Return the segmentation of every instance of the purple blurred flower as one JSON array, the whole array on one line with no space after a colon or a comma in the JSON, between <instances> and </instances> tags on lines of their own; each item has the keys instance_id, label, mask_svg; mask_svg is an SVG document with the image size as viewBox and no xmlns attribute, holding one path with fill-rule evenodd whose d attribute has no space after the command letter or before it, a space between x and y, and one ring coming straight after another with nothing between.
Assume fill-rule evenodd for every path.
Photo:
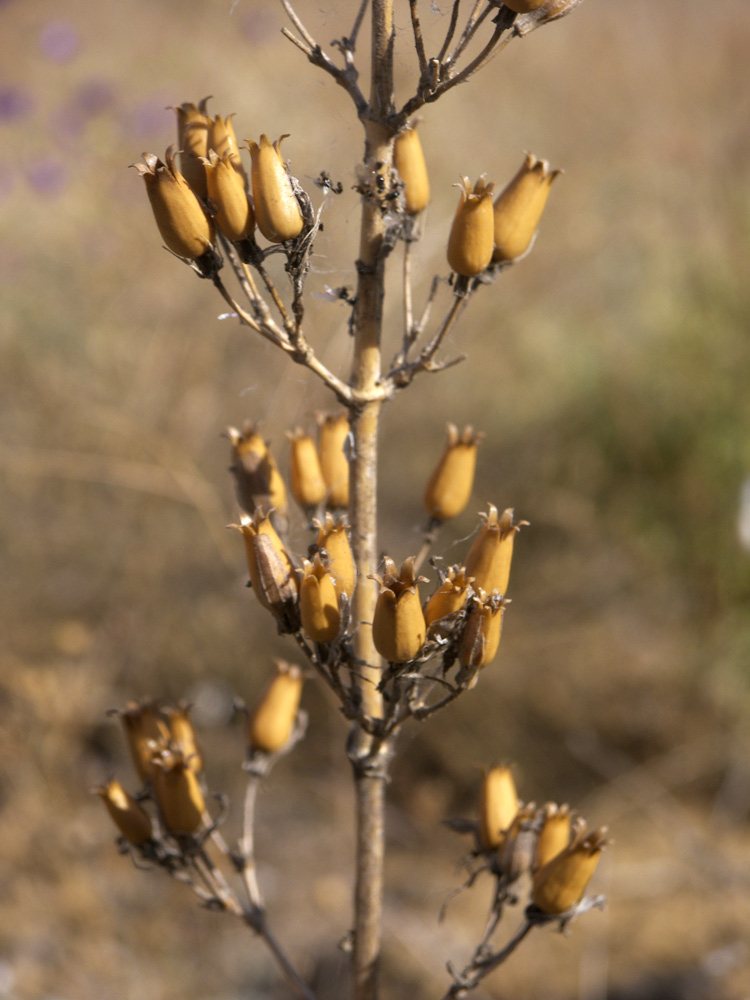
<instances>
[{"instance_id":1,"label":"purple blurred flower","mask_svg":"<svg viewBox=\"0 0 750 1000\"><path fill-rule=\"evenodd\" d=\"M31 93L13 85L0 89L0 121L8 121L22 118L33 111L34 103Z\"/></svg>"},{"instance_id":2,"label":"purple blurred flower","mask_svg":"<svg viewBox=\"0 0 750 1000\"><path fill-rule=\"evenodd\" d=\"M56 196L63 190L67 182L67 175L64 165L59 161L47 156L36 161L27 169L27 178L32 187L40 194L51 196Z\"/></svg>"},{"instance_id":3,"label":"purple blurred flower","mask_svg":"<svg viewBox=\"0 0 750 1000\"><path fill-rule=\"evenodd\" d=\"M47 22L40 35L40 47L43 53L50 59L57 62L65 62L74 56L78 50L80 42L78 31L70 22L59 20Z\"/></svg>"}]
</instances>

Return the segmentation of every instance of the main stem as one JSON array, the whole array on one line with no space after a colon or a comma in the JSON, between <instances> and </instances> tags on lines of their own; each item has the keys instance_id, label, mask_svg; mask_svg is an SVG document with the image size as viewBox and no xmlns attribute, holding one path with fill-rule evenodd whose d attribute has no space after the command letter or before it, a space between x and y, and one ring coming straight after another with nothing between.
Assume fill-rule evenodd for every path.
<instances>
[{"instance_id":1,"label":"main stem","mask_svg":"<svg viewBox=\"0 0 750 1000\"><path fill-rule=\"evenodd\" d=\"M369 180L369 192L363 195L352 382L355 392L367 393L376 387L381 377L381 345L385 268L383 249L385 222L378 173L389 187L393 137L385 122L393 107L392 45L393 41L392 0L372 0L372 78L369 113L365 120L365 175ZM353 1000L375 1000L377 995L378 965L382 934L385 787L390 749L386 743L377 748L360 728L352 734L351 755L354 773L356 804L356 871L353 958ZM355 627L354 651L361 676L360 692L363 709L373 718L382 717L383 705L377 686L380 679L379 657L373 643L371 626L377 595L377 584L368 577L377 570L377 443L381 401L361 403L352 413L354 444L351 472L351 508L354 554L358 570L358 584L353 603Z\"/></svg>"}]
</instances>

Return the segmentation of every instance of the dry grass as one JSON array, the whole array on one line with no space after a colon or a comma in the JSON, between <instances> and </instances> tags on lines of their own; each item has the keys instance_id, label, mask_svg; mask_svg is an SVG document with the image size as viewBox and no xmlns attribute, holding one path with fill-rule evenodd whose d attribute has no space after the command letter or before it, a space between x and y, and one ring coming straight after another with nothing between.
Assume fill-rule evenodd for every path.
<instances>
[{"instance_id":1,"label":"dry grass","mask_svg":"<svg viewBox=\"0 0 750 1000\"><path fill-rule=\"evenodd\" d=\"M600 872L611 909L580 922L569 942L542 932L488 986L483 996L741 998L750 992L748 685L750 556L737 541L738 497L750 469L746 267L750 173L750 13L744 0L664 0L588 1L572 17L513 47L482 76L427 112L422 133L436 191L417 265L423 279L440 269L458 174L511 176L525 147L563 167L534 254L479 298L449 345L471 359L442 377L424 381L388 409L383 435L382 544L399 558L418 546L421 488L448 418L486 431L475 504L511 505L533 524L519 542L503 648L480 692L405 741L392 786L386 979L392 997L439 996L444 960L472 943L485 900L461 897L441 927L434 922L463 848L439 821L474 809L477 762L513 758L526 798L570 800L596 823L610 822L617 843ZM86 790L113 771L129 774L119 734L103 712L141 693L253 698L281 644L244 591L242 552L223 525L236 516L221 428L253 416L283 452L283 431L328 404L321 390L230 321L218 322L219 300L162 251L131 161L172 141L171 104L215 94L215 111L236 111L243 137L290 132L285 149L302 179L327 169L348 191L330 207L317 261L319 285L351 284L356 197L350 190L360 137L342 92L312 72L278 36L282 15L271 4L126 0L122 5L5 1L0 123L5 140L0 154L2 442L0 446L2 672L0 676L0 998L215 1000L276 994L275 975L259 946L229 921L200 912L178 887L136 872L114 852L106 817ZM305 698L314 720L305 751L280 767L261 801L260 847L272 916L308 969L335 977L334 943L348 928L348 775L340 754L344 726L322 692L309 685ZM346 372L345 308L316 299L310 302L312 338L330 367ZM204 730L215 787L237 792L240 732L208 721ZM348 9L304 4L324 42L347 29ZM438 545L448 558L474 525L469 514Z\"/></svg>"}]
</instances>

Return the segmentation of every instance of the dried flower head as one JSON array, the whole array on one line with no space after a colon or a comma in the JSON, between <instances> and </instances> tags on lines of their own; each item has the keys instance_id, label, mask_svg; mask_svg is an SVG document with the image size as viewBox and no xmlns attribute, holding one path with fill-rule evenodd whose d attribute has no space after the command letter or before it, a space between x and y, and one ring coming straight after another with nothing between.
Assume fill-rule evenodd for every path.
<instances>
[{"instance_id":1,"label":"dried flower head","mask_svg":"<svg viewBox=\"0 0 750 1000\"><path fill-rule=\"evenodd\" d=\"M527 152L523 165L494 202L494 243L493 262L506 262L520 258L529 250L536 233L553 181L563 171L550 169L548 163Z\"/></svg>"},{"instance_id":2,"label":"dried flower head","mask_svg":"<svg viewBox=\"0 0 750 1000\"><path fill-rule=\"evenodd\" d=\"M472 189L468 177L462 177L461 198L452 225L448 243L447 256L450 267L461 276L469 278L477 275L484 271L491 262L494 244L494 228L491 195L495 185L485 183L485 175L481 175Z\"/></svg>"}]
</instances>

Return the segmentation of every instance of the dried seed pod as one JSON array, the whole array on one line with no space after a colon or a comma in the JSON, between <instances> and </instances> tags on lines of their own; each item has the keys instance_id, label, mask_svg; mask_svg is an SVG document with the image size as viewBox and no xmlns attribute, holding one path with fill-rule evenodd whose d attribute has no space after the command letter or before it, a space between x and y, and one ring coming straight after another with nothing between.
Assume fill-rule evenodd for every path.
<instances>
[{"instance_id":1,"label":"dried seed pod","mask_svg":"<svg viewBox=\"0 0 750 1000\"><path fill-rule=\"evenodd\" d=\"M474 577L476 589L481 588L490 593L497 589L504 597L507 591L512 558L515 534L524 526L528 526L528 522L522 521L513 525L513 508L506 509L498 520L498 509L490 503L487 514L480 514L483 524L468 554L465 565L467 574Z\"/></svg>"},{"instance_id":2,"label":"dried seed pod","mask_svg":"<svg viewBox=\"0 0 750 1000\"><path fill-rule=\"evenodd\" d=\"M378 652L390 662L401 663L414 659L423 648L426 636L426 626L419 596L418 583L426 578L415 576L414 557L409 557L397 573L395 562L386 556L384 576L373 576L381 586L377 600L372 625L374 645Z\"/></svg>"},{"instance_id":3,"label":"dried seed pod","mask_svg":"<svg viewBox=\"0 0 750 1000\"><path fill-rule=\"evenodd\" d=\"M575 825L573 839L571 843L536 872L533 879L532 900L544 912L555 915L564 913L581 900L597 864L602 851L609 842L606 838L606 827L587 834L584 821L578 821Z\"/></svg>"},{"instance_id":4,"label":"dried seed pod","mask_svg":"<svg viewBox=\"0 0 750 1000\"><path fill-rule=\"evenodd\" d=\"M337 414L322 414L318 421L318 450L321 470L327 489L326 506L335 509L348 508L349 500L349 463L345 448L350 431L350 426L347 414L342 412Z\"/></svg>"},{"instance_id":5,"label":"dried seed pod","mask_svg":"<svg viewBox=\"0 0 750 1000\"><path fill-rule=\"evenodd\" d=\"M506 832L510 827L518 811L519 803L515 783L509 767L495 766L484 772L480 793L478 838L481 846L485 851L496 850L504 841Z\"/></svg>"},{"instance_id":6,"label":"dried seed pod","mask_svg":"<svg viewBox=\"0 0 750 1000\"><path fill-rule=\"evenodd\" d=\"M207 113L208 97L200 101L198 105L191 102L186 102L173 108L177 116L178 146L181 151L180 160L181 172L190 187L199 199L206 201L207 189L205 168L202 159L208 155L208 136L211 120Z\"/></svg>"},{"instance_id":7,"label":"dried seed pod","mask_svg":"<svg viewBox=\"0 0 750 1000\"><path fill-rule=\"evenodd\" d=\"M201 771L203 767L202 755L198 747L195 731L189 716L189 708L185 705L178 706L167 706L163 707L163 713L166 718L172 742L176 745L189 767L197 773Z\"/></svg>"},{"instance_id":8,"label":"dried seed pod","mask_svg":"<svg viewBox=\"0 0 750 1000\"><path fill-rule=\"evenodd\" d=\"M410 215L417 215L426 208L430 198L429 178L422 148L417 129L417 122L411 122L395 139L393 156L395 168L404 184L405 211Z\"/></svg>"},{"instance_id":9,"label":"dried seed pod","mask_svg":"<svg viewBox=\"0 0 750 1000\"><path fill-rule=\"evenodd\" d=\"M171 833L187 835L194 833L201 824L205 811L205 801L197 775L180 753L165 752L155 759L152 782L155 796L164 825Z\"/></svg>"},{"instance_id":10,"label":"dried seed pod","mask_svg":"<svg viewBox=\"0 0 750 1000\"><path fill-rule=\"evenodd\" d=\"M448 242L447 257L450 267L460 275L468 278L476 276L485 270L491 262L494 244L494 227L491 195L494 187L494 183L486 184L485 175L481 175L472 189L468 177L462 177L461 198L452 225Z\"/></svg>"},{"instance_id":11,"label":"dried seed pod","mask_svg":"<svg viewBox=\"0 0 750 1000\"><path fill-rule=\"evenodd\" d=\"M553 182L562 171L550 169L546 161L538 160L534 155L527 153L523 164L515 176L494 202L494 241L493 262L511 261L521 257L528 251L535 235Z\"/></svg>"},{"instance_id":12,"label":"dried seed pod","mask_svg":"<svg viewBox=\"0 0 750 1000\"><path fill-rule=\"evenodd\" d=\"M232 120L234 112L225 118L217 114L210 124L208 138L208 150L213 149L217 155L222 160L227 153L231 163L235 170L241 177L246 184L247 180L246 173L242 162L240 152Z\"/></svg>"},{"instance_id":13,"label":"dried seed pod","mask_svg":"<svg viewBox=\"0 0 750 1000\"><path fill-rule=\"evenodd\" d=\"M215 236L213 224L183 176L177 169L175 163L176 145L171 145L165 155L166 164L153 153L143 153L143 161L132 164L144 181L156 223L165 244L174 254L186 259L197 259L211 248Z\"/></svg>"},{"instance_id":14,"label":"dried seed pod","mask_svg":"<svg viewBox=\"0 0 750 1000\"><path fill-rule=\"evenodd\" d=\"M303 682L303 675L299 668L281 661L276 661L277 673L251 715L248 724L247 737L251 751L273 754L282 749L291 737L297 715Z\"/></svg>"},{"instance_id":15,"label":"dried seed pod","mask_svg":"<svg viewBox=\"0 0 750 1000\"><path fill-rule=\"evenodd\" d=\"M472 600L458 647L458 657L466 677L470 677L493 660L497 652L501 636L504 608L507 603L496 590L489 596L480 587ZM464 679L459 673L459 681Z\"/></svg>"},{"instance_id":16,"label":"dried seed pod","mask_svg":"<svg viewBox=\"0 0 750 1000\"><path fill-rule=\"evenodd\" d=\"M324 550L328 558L327 567L333 577L338 595L345 594L351 599L356 585L357 573L347 531L348 525L344 516L336 520L327 511L323 522L313 521L314 526L318 529L316 545L319 550Z\"/></svg>"},{"instance_id":17,"label":"dried seed pod","mask_svg":"<svg viewBox=\"0 0 750 1000\"><path fill-rule=\"evenodd\" d=\"M287 508L286 486L269 447L252 423L246 421L243 425L242 430L232 427L227 428L227 434L232 445L232 462L230 469L234 477L239 503L248 514L253 514L257 508L272 509L283 516Z\"/></svg>"},{"instance_id":18,"label":"dried seed pod","mask_svg":"<svg viewBox=\"0 0 750 1000\"><path fill-rule=\"evenodd\" d=\"M152 826L151 819L138 803L125 791L117 780L113 779L104 786L94 789L100 796L110 816L122 835L133 845L139 846L152 838Z\"/></svg>"},{"instance_id":19,"label":"dried seed pod","mask_svg":"<svg viewBox=\"0 0 750 1000\"><path fill-rule=\"evenodd\" d=\"M502 844L498 847L497 854L499 868L509 882L514 881L522 875L530 871L533 863L536 840L536 808L533 802L520 807L507 832Z\"/></svg>"},{"instance_id":20,"label":"dried seed pod","mask_svg":"<svg viewBox=\"0 0 750 1000\"><path fill-rule=\"evenodd\" d=\"M543 810L542 825L538 834L535 864L537 870L549 862L568 846L571 838L572 815L567 804L558 807L555 803L547 803Z\"/></svg>"},{"instance_id":21,"label":"dried seed pod","mask_svg":"<svg viewBox=\"0 0 750 1000\"><path fill-rule=\"evenodd\" d=\"M269 514L257 510L252 517L242 516L240 525L231 526L240 529L245 541L248 568L252 587L261 604L273 612L281 624L285 624L287 631L294 631L294 625L298 624L296 611L298 592L296 576L292 562L271 522Z\"/></svg>"},{"instance_id":22,"label":"dried seed pod","mask_svg":"<svg viewBox=\"0 0 750 1000\"><path fill-rule=\"evenodd\" d=\"M536 10L544 4L547 0L502 0L505 6L516 13L521 14Z\"/></svg>"},{"instance_id":23,"label":"dried seed pod","mask_svg":"<svg viewBox=\"0 0 750 1000\"><path fill-rule=\"evenodd\" d=\"M155 705L151 701L129 702L124 709L118 713L122 723L133 763L137 774L142 781L149 781L152 775L154 758L167 747L170 737L169 729Z\"/></svg>"},{"instance_id":24,"label":"dried seed pod","mask_svg":"<svg viewBox=\"0 0 750 1000\"><path fill-rule=\"evenodd\" d=\"M423 499L424 505L431 517L439 522L455 517L464 510L470 498L474 480L477 446L481 435L475 434L472 427L467 426L460 435L456 426L451 423L447 423L448 442L443 453L426 486Z\"/></svg>"},{"instance_id":25,"label":"dried seed pod","mask_svg":"<svg viewBox=\"0 0 750 1000\"><path fill-rule=\"evenodd\" d=\"M467 576L464 567L453 566L447 572L437 590L431 596L424 607L424 617L428 627L439 620L460 610L465 605L473 579Z\"/></svg>"},{"instance_id":26,"label":"dried seed pod","mask_svg":"<svg viewBox=\"0 0 750 1000\"><path fill-rule=\"evenodd\" d=\"M297 237L303 229L303 219L280 149L281 141L289 136L282 135L273 145L266 135L262 133L259 145L250 139L246 142L251 155L251 178L257 225L264 237L273 243L280 243Z\"/></svg>"},{"instance_id":27,"label":"dried seed pod","mask_svg":"<svg viewBox=\"0 0 750 1000\"><path fill-rule=\"evenodd\" d=\"M326 494L326 485L314 439L298 428L287 435L291 443L290 462L290 482L292 494L297 502L303 509L314 508L324 501Z\"/></svg>"},{"instance_id":28,"label":"dried seed pod","mask_svg":"<svg viewBox=\"0 0 750 1000\"><path fill-rule=\"evenodd\" d=\"M580 4L583 0L545 0L542 4L526 13L520 14L514 23L513 29L514 35L523 36L537 28L569 14Z\"/></svg>"},{"instance_id":29,"label":"dried seed pod","mask_svg":"<svg viewBox=\"0 0 750 1000\"><path fill-rule=\"evenodd\" d=\"M255 224L254 212L247 195L242 177L237 171L232 163L230 150L226 149L221 158L212 148L204 162L208 195L216 208L215 221L222 233L230 240L235 242L245 239L252 234Z\"/></svg>"},{"instance_id":30,"label":"dried seed pod","mask_svg":"<svg viewBox=\"0 0 750 1000\"><path fill-rule=\"evenodd\" d=\"M312 562L304 560L302 569L298 571L300 596L300 617L303 630L314 642L325 643L332 642L339 634L341 623L336 585L333 577L321 560L320 555L316 553Z\"/></svg>"}]
</instances>

